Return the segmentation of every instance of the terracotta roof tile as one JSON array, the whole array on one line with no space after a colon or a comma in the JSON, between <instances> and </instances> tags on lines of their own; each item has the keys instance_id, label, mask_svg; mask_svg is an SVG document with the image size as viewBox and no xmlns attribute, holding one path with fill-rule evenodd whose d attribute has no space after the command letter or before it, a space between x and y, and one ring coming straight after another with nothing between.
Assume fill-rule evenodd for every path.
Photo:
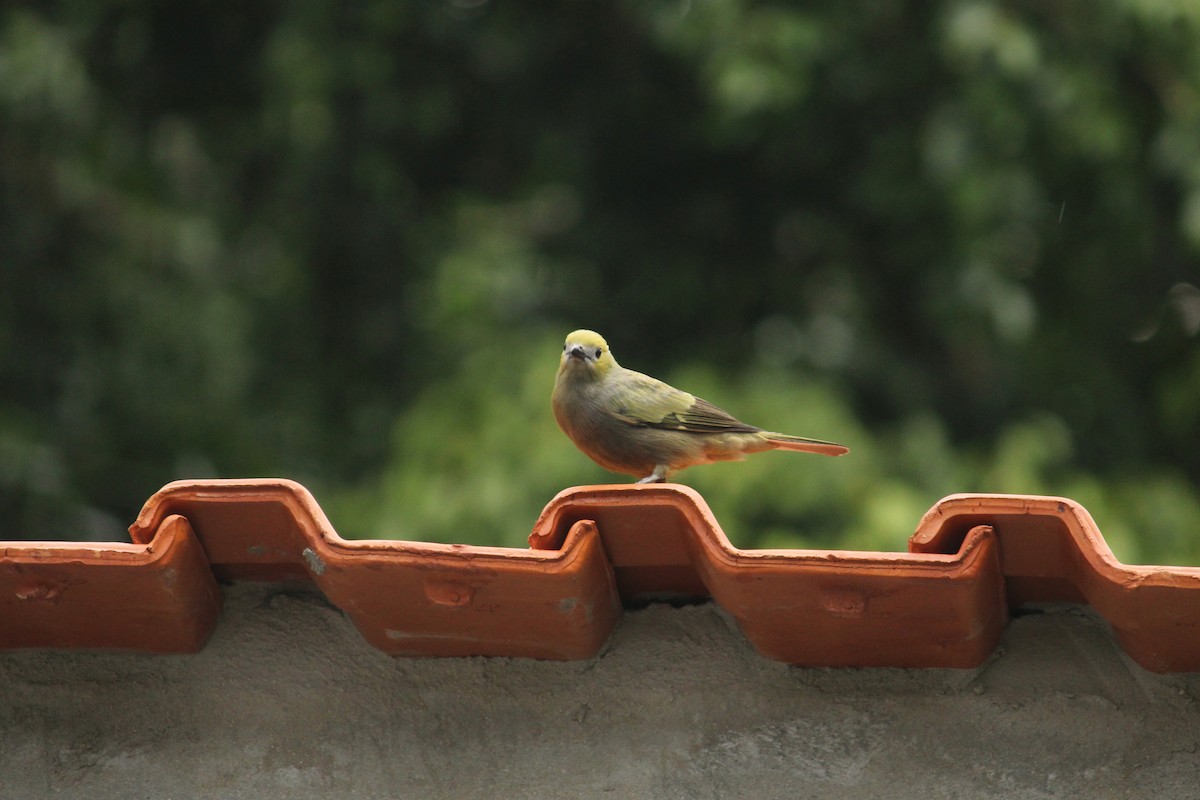
<instances>
[{"instance_id":1,"label":"terracotta roof tile","mask_svg":"<svg viewBox=\"0 0 1200 800\"><path fill-rule=\"evenodd\" d=\"M908 546L912 552L947 552L972 527L986 521L998 532L1009 606L1040 602L1077 602L1090 604L1108 621L1126 652L1141 665L1156 672L1200 671L1200 567L1130 566L1118 562L1086 508L1069 499L1052 497L990 495L953 495L942 500L926 514Z\"/></svg>"},{"instance_id":2,"label":"terracotta roof tile","mask_svg":"<svg viewBox=\"0 0 1200 800\"><path fill-rule=\"evenodd\" d=\"M377 649L396 655L496 655L556 659L590 658L608 641L623 607L663 598L712 599L732 615L752 645L767 657L800 665L930 667L977 666L993 652L1013 607L1032 602L1087 602L1109 621L1130 657L1159 672L1200 670L1200 568L1123 566L1113 556L1086 510L1066 498L961 494L944 499L923 517L906 553L817 550L740 550L731 545L700 495L683 485L595 486L565 490L544 509L524 549L340 538L305 487L285 479L176 481L152 496L130 530L134 544L10 543L0 545L0 647L106 647L168 652L198 650L212 629L221 602L216 580L312 580Z\"/></svg>"},{"instance_id":3,"label":"terracotta roof tile","mask_svg":"<svg viewBox=\"0 0 1200 800\"><path fill-rule=\"evenodd\" d=\"M164 518L176 513L186 516L199 533L214 573L221 578L261 580L309 577L332 603L345 611L372 646L394 655L504 655L566 659L588 657L603 645L620 615L620 605L594 523L573 525L560 550L548 551L385 540L345 540L338 536L307 489L287 480L176 481L152 496L130 530L134 542L148 540Z\"/></svg>"},{"instance_id":4,"label":"terracotta roof tile","mask_svg":"<svg viewBox=\"0 0 1200 800\"><path fill-rule=\"evenodd\" d=\"M960 547L949 555L811 550L740 550L732 546L700 495L684 485L584 487L563 492L544 511L529 540L533 548L557 547L571 524L584 519L596 521L622 597L627 602L663 596L711 597L734 617L754 647L769 657L795 664L838 666L973 666L985 659L994 647L1007 617L995 538L990 529L981 524L966 535Z\"/></svg>"},{"instance_id":5,"label":"terracotta roof tile","mask_svg":"<svg viewBox=\"0 0 1200 800\"><path fill-rule=\"evenodd\" d=\"M0 543L0 647L87 647L132 649L159 652L191 652L199 649L210 635L221 605L221 594L199 542L187 520L173 515L164 517L144 543Z\"/></svg>"}]
</instances>

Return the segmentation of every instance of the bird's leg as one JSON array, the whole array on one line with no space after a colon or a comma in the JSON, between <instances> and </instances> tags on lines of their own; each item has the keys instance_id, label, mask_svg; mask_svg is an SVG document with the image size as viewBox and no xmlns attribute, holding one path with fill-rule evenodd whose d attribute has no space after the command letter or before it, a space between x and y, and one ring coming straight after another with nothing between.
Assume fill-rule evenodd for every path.
<instances>
[{"instance_id":1,"label":"bird's leg","mask_svg":"<svg viewBox=\"0 0 1200 800\"><path fill-rule=\"evenodd\" d=\"M637 481L638 484L661 483L666 481L668 470L667 464L657 464L651 474Z\"/></svg>"}]
</instances>

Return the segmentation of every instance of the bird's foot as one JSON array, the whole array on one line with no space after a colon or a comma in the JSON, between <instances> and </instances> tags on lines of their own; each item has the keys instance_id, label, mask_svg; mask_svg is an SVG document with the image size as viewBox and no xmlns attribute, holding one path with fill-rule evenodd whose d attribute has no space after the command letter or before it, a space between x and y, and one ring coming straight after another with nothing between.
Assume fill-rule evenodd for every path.
<instances>
[{"instance_id":1,"label":"bird's foot","mask_svg":"<svg viewBox=\"0 0 1200 800\"><path fill-rule=\"evenodd\" d=\"M657 465L651 474L637 481L638 484L664 483L666 481L668 469L665 465Z\"/></svg>"}]
</instances>

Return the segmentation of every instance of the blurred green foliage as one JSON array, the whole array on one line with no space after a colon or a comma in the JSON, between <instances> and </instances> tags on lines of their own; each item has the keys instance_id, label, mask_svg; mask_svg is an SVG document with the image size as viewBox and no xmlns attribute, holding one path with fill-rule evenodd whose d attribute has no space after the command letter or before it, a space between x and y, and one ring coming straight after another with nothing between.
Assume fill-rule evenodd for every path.
<instances>
[{"instance_id":1,"label":"blurred green foliage","mask_svg":"<svg viewBox=\"0 0 1200 800\"><path fill-rule=\"evenodd\" d=\"M1200 563L1200 5L1172 0L778 4L691 0L533 8L483 1L247 4L218 1L180 4L69 2L8 5L0 14L0 509L6 537L116 538L152 491L175 477L282 475L308 484L343 534L521 545L541 506L566 485L613 479L577 452L555 426L547 404L562 335L579 326L603 331L624 365L662 376L762 426L847 442L853 454L836 460L774 454L685 472L739 545L899 549L922 513L944 494L962 491L1061 493L1084 502L1123 561Z\"/></svg>"}]
</instances>

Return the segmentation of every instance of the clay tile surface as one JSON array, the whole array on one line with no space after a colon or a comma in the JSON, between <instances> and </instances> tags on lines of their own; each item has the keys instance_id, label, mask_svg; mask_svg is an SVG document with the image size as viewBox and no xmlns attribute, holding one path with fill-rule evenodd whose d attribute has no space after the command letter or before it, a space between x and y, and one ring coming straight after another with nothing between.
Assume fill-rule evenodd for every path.
<instances>
[{"instance_id":1,"label":"clay tile surface","mask_svg":"<svg viewBox=\"0 0 1200 800\"><path fill-rule=\"evenodd\" d=\"M176 481L152 496L131 528L132 545L80 543L0 543L1 647L104 647L166 652L191 651L203 646L221 607L217 580L309 580L352 620L369 644L396 656L491 655L554 659L588 659L604 646L625 608L653 601L713 600L732 616L752 646L768 658L809 666L970 667L981 664L995 649L1013 607L1040 602L1090 603L1111 625L1124 649L1142 666L1159 672L1200 670L1200 568L1123 565L1115 559L1086 509L1065 498L957 494L941 501L922 518L906 553L823 550L742 550L732 546L701 496L680 484L592 486L567 489L550 502L535 524L527 549L340 538L308 491L290 480Z\"/></svg>"},{"instance_id":2,"label":"clay tile surface","mask_svg":"<svg viewBox=\"0 0 1200 800\"><path fill-rule=\"evenodd\" d=\"M1088 511L1068 498L994 495L953 495L942 500L926 514L908 545L912 552L947 552L983 520L993 527L1000 539L1001 563L1011 607L1038 602L1074 602L1090 604L1111 626L1122 647L1139 665L1156 672L1200 671L1200 567L1127 566L1116 559Z\"/></svg>"},{"instance_id":3,"label":"clay tile surface","mask_svg":"<svg viewBox=\"0 0 1200 800\"><path fill-rule=\"evenodd\" d=\"M679 485L586 487L563 492L548 505L529 540L533 548L558 548L572 525L585 518L596 522L623 598L633 602L664 597L712 598L735 618L752 645L765 656L795 664L833 666L925 666L968 667L980 663L994 648L1007 617L995 537L985 524L974 526L954 553L895 553L801 550L739 550L731 545L702 498L691 489Z\"/></svg>"},{"instance_id":4,"label":"clay tile surface","mask_svg":"<svg viewBox=\"0 0 1200 800\"><path fill-rule=\"evenodd\" d=\"M142 544L37 542L0 544L0 647L83 647L133 649L157 652L194 652L208 639L221 607L221 594L199 543L186 519L174 515L165 517L146 541Z\"/></svg>"},{"instance_id":5,"label":"clay tile surface","mask_svg":"<svg viewBox=\"0 0 1200 800\"><path fill-rule=\"evenodd\" d=\"M350 617L365 638L376 648L394 655L504 655L559 659L583 658L593 654L605 643L620 614L620 605L594 523L582 521L567 531L562 548L552 551L381 540L345 540L338 536L310 493L297 483L281 480L186 481L170 484L151 497L129 532L136 543L152 538L161 521L172 515L184 515L196 528L215 574L224 579L275 580L305 576Z\"/></svg>"}]
</instances>

